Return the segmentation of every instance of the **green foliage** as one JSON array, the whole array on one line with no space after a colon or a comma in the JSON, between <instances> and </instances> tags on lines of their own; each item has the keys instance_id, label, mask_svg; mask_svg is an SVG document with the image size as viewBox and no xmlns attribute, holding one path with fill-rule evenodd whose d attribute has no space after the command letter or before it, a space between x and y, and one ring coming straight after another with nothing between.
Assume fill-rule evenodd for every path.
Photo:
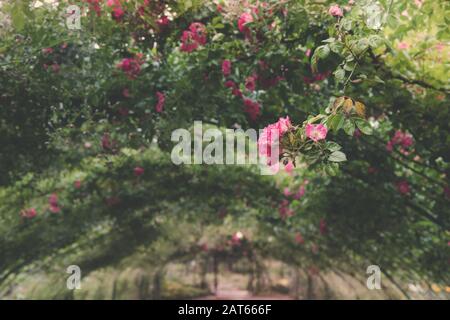
<instances>
[{"instance_id":1,"label":"green foliage","mask_svg":"<svg viewBox=\"0 0 450 320\"><path fill-rule=\"evenodd\" d=\"M259 7L246 33L238 29L238 18L247 8L223 5L222 13L210 1L165 1L170 20L167 26L157 26L164 9L153 7L142 17L136 11L145 1L128 1L121 21L112 20L111 9L103 5L99 16L83 1L74 1L89 13L81 18L82 30L68 30L60 13L65 11L64 2L54 7L30 7L31 1L21 0L1 7L9 22L0 41L0 221L0 295L25 274L49 269L52 262L62 266L76 260L86 274L124 261L142 251L157 261L153 266L159 272L169 261L202 255L196 247L201 239L218 245L229 236L230 226L247 231L253 252L280 259L295 266L360 269L370 263L401 279L423 279L448 285L449 233L450 118L448 106L448 1L424 1L420 8L412 1L357 1L341 18L327 14L332 1L267 1L267 7ZM196 119L220 128L262 128L288 114L295 126L289 137L297 167L292 175L263 176L252 166L175 166L170 162L171 132L178 128L190 128ZM206 26L207 42L189 53L180 50L180 39L191 23L200 21ZM243 100L223 84L230 79L245 97L261 104L260 116L253 118L246 113ZM312 123L325 125L329 131L326 140L314 142L305 136L305 126ZM117 66L124 58L143 59L138 74L131 78ZM163 113L156 110L157 91L166 95ZM302 197L283 196L281 189L297 190L306 189ZM57 193L59 213L50 212L49 197ZM232 62L231 74L225 77L220 69L225 58ZM293 215L285 217L279 215L285 199ZM246 88L246 80L257 74L256 90ZM20 213L35 207L37 216L27 220ZM412 138L412 143L394 140L397 133ZM295 233L302 233L304 244L295 243ZM132 172L137 166L146 170L139 177ZM177 223L187 226L188 234L179 231ZM55 295L71 298L63 288ZM406 50L398 47L400 41L410 45ZM169 286L177 297L180 289ZM399 187L406 180L408 191Z\"/></svg>"}]
</instances>

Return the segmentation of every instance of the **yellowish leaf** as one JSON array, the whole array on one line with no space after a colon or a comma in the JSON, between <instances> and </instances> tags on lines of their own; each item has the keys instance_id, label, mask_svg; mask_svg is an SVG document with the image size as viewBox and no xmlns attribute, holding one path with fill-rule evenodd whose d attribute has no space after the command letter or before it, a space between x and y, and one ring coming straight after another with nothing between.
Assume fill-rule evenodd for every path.
<instances>
[{"instance_id":1,"label":"yellowish leaf","mask_svg":"<svg viewBox=\"0 0 450 320\"><path fill-rule=\"evenodd\" d=\"M358 101L356 102L355 103L355 110L358 115L364 118L365 116L365 105L362 103Z\"/></svg>"},{"instance_id":2,"label":"yellowish leaf","mask_svg":"<svg viewBox=\"0 0 450 320\"><path fill-rule=\"evenodd\" d=\"M431 287L431 288L435 293L439 293L441 292L441 288L437 285L436 284L432 284Z\"/></svg>"},{"instance_id":3,"label":"yellowish leaf","mask_svg":"<svg viewBox=\"0 0 450 320\"><path fill-rule=\"evenodd\" d=\"M352 111L353 107L353 103L352 99L348 98L346 99L345 100L343 105L344 109L344 112L349 113Z\"/></svg>"}]
</instances>

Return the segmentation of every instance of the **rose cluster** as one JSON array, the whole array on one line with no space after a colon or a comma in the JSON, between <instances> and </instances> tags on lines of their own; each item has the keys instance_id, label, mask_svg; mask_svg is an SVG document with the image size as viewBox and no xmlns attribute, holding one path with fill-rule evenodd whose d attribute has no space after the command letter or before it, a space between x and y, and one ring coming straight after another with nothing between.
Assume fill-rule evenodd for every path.
<instances>
[{"instance_id":1,"label":"rose cluster","mask_svg":"<svg viewBox=\"0 0 450 320\"><path fill-rule=\"evenodd\" d=\"M183 31L181 39L181 45L180 50L184 52L188 52L189 53L199 48L199 46L206 44L207 40L207 33L205 25L199 22L194 22L189 26L188 30Z\"/></svg>"}]
</instances>

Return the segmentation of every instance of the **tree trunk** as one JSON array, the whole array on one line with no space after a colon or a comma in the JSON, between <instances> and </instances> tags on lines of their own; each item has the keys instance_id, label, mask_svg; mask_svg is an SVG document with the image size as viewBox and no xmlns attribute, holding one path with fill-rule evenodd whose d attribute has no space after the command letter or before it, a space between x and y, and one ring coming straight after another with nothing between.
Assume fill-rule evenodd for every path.
<instances>
[{"instance_id":1,"label":"tree trunk","mask_svg":"<svg viewBox=\"0 0 450 320\"><path fill-rule=\"evenodd\" d=\"M218 287L218 270L219 264L218 259L216 255L214 255L213 259L213 263L214 281L214 292L217 293Z\"/></svg>"},{"instance_id":2,"label":"tree trunk","mask_svg":"<svg viewBox=\"0 0 450 320\"><path fill-rule=\"evenodd\" d=\"M161 300L162 285L164 274L163 270L159 270L155 273L153 281L153 299L157 300Z\"/></svg>"},{"instance_id":3,"label":"tree trunk","mask_svg":"<svg viewBox=\"0 0 450 320\"><path fill-rule=\"evenodd\" d=\"M313 278L309 273L307 276L307 297L305 297L309 300L311 300L315 299L314 294L313 282Z\"/></svg>"}]
</instances>

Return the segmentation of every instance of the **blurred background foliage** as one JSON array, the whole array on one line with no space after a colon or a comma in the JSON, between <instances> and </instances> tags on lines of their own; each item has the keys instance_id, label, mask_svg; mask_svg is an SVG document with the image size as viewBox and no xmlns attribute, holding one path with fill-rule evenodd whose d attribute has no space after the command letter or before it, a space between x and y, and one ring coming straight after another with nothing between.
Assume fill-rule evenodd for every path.
<instances>
[{"instance_id":1,"label":"blurred background foliage","mask_svg":"<svg viewBox=\"0 0 450 320\"><path fill-rule=\"evenodd\" d=\"M381 297L364 289L366 266L379 265L389 284L384 298L414 297L414 293L427 291L433 298L448 298L450 251L450 170L448 30L449 8L448 1L304 1L121 1L122 15L104 1L70 1L82 8L81 30L67 29L66 1L1 1L0 56L0 298L153 299L205 296L215 286L210 274L234 269L249 277L248 289L255 292L278 287L266 278L289 279L278 286L296 298ZM261 176L255 166L174 166L170 160L172 130L191 127L196 119L218 128L263 128L286 114L297 124L312 115L325 114L336 97L345 95L364 103L372 136L361 136L354 127L328 133L345 151L348 160L339 167L311 169L301 163L291 172L281 172L275 176ZM194 21L206 25L207 42L190 53L180 50L180 38ZM253 120L245 111L242 100L223 84L231 79L246 96L260 103L260 116ZM83 290L72 292L65 287L66 266L76 263L83 271ZM124 59L140 59L139 72L131 77L116 66ZM250 10L255 18L248 25L250 35L239 31L239 17ZM245 81L257 72L257 90L246 90ZM232 61L232 73L224 78L221 66L225 59ZM165 95L163 112L157 112L158 91ZM338 4L344 16L331 16L329 7ZM332 286L349 287L331 295ZM322 283L322 293L314 292L314 283ZM405 147L399 135L413 139ZM344 291L364 292L345 296ZM37 214L30 219L31 208Z\"/></svg>"}]
</instances>

